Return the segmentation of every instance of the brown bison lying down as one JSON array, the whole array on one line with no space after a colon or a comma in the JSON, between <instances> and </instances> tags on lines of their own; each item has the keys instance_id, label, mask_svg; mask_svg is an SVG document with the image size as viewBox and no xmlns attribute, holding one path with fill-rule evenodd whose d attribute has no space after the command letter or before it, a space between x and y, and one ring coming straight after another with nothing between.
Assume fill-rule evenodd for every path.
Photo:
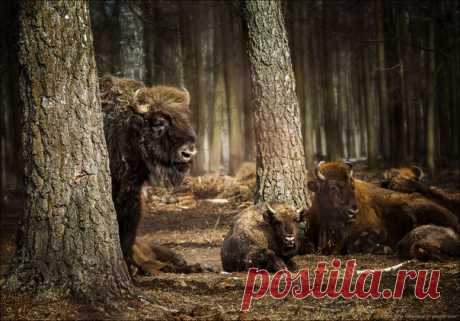
<instances>
[{"instance_id":1,"label":"brown bison lying down","mask_svg":"<svg viewBox=\"0 0 460 321\"><path fill-rule=\"evenodd\" d=\"M405 236L398 244L398 253L403 258L415 258L422 261L432 260L443 261L452 257L460 257L460 241L458 235L452 229L433 225L423 225L414 229Z\"/></svg>"},{"instance_id":2,"label":"brown bison lying down","mask_svg":"<svg viewBox=\"0 0 460 321\"><path fill-rule=\"evenodd\" d=\"M304 216L305 211L297 210L292 206L285 204L260 204L248 208L236 216L232 226L223 243L221 250L221 257L223 268L227 272L238 271L244 271L251 267L263 268L272 271L288 268L292 270L296 269L295 263L290 259L295 255L299 254Z\"/></svg>"},{"instance_id":3,"label":"brown bison lying down","mask_svg":"<svg viewBox=\"0 0 460 321\"><path fill-rule=\"evenodd\" d=\"M346 234L350 226L356 218L359 211L355 194L352 169L350 165L338 163L330 163L332 164L323 166L322 173L318 166L315 170L314 177L310 177L308 184L308 188L314 192L314 196L312 206L309 211L309 217L311 217L311 227L308 232L311 240L315 247L323 253L335 253L340 252L343 247L343 242L348 236Z\"/></svg>"},{"instance_id":4,"label":"brown bison lying down","mask_svg":"<svg viewBox=\"0 0 460 321\"><path fill-rule=\"evenodd\" d=\"M412 193L417 192L436 203L450 210L460 218L460 193L448 192L436 187L425 184L422 180L424 176L423 170L415 165L410 167L404 167L397 169L393 169L387 170L384 174L384 179L382 186L392 190L407 193Z\"/></svg>"},{"instance_id":5,"label":"brown bison lying down","mask_svg":"<svg viewBox=\"0 0 460 321\"><path fill-rule=\"evenodd\" d=\"M334 237L328 237L328 242L336 244L328 247L333 251L345 253L356 252L376 253L383 252L387 247L395 249L398 242L408 233L419 225L432 224L440 226L450 227L453 231L458 232L459 226L457 217L445 208L429 200L418 194L408 194L391 191L357 179L353 179L348 165L341 163L321 163L317 166L315 177L310 180L307 186L315 192L313 205L309 212L312 223L312 228L308 235L309 239L320 248L326 242L320 237L324 229L332 230L342 228L343 232L335 233ZM355 201L359 210L355 215L351 215L354 211Z\"/></svg>"},{"instance_id":6,"label":"brown bison lying down","mask_svg":"<svg viewBox=\"0 0 460 321\"><path fill-rule=\"evenodd\" d=\"M188 264L183 257L167 247L155 244L155 238L149 235L144 235L144 236L136 238L132 251L133 255L133 263L140 273L153 275L160 272L181 273L189 273L210 272L214 270L209 266L198 264Z\"/></svg>"}]
</instances>

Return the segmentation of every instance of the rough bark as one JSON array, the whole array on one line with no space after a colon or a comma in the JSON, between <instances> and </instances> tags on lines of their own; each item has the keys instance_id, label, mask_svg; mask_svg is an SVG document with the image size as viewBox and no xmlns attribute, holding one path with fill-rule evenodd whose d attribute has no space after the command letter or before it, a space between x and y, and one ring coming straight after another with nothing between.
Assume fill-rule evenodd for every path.
<instances>
[{"instance_id":1,"label":"rough bark","mask_svg":"<svg viewBox=\"0 0 460 321\"><path fill-rule=\"evenodd\" d=\"M253 95L257 152L257 185L255 195L255 202L268 201L288 202L300 206L310 205L310 195L306 188L305 179L305 159L302 141L299 108L295 90L295 82L281 7L281 3L277 1L264 1L259 0L245 2L245 12L249 35L249 48L253 89Z\"/></svg>"},{"instance_id":2,"label":"rough bark","mask_svg":"<svg viewBox=\"0 0 460 321\"><path fill-rule=\"evenodd\" d=\"M98 86L87 3L78 1L31 1L21 1L19 57L21 67L20 82L21 99L24 105L23 120L23 143L24 149L26 194L24 222L20 232L20 241L14 262L14 268L5 287L12 291L33 289L50 296L72 294L93 299L124 295L132 286L119 244L117 221L111 195L111 187L106 144L104 138L101 108L98 96Z\"/></svg>"}]
</instances>

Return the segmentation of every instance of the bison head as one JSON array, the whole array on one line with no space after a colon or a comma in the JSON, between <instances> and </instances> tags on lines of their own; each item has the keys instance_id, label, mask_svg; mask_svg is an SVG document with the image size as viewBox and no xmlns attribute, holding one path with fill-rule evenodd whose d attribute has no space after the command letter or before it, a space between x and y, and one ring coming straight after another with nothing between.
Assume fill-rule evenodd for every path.
<instances>
[{"instance_id":1,"label":"bison head","mask_svg":"<svg viewBox=\"0 0 460 321\"><path fill-rule=\"evenodd\" d=\"M411 166L409 167L404 167L397 169L392 169L385 171L383 175L384 179L381 184L382 187L401 192L408 193L416 192L423 188L421 180L424 176L423 170L416 166Z\"/></svg>"},{"instance_id":2,"label":"bison head","mask_svg":"<svg viewBox=\"0 0 460 321\"><path fill-rule=\"evenodd\" d=\"M267 202L265 211L263 214L264 221L272 227L275 241L279 250L279 255L285 257L291 257L297 254L300 246L302 233L301 229L301 225L305 220L305 210L301 209L299 210L287 204L273 204L271 207Z\"/></svg>"},{"instance_id":3,"label":"bison head","mask_svg":"<svg viewBox=\"0 0 460 321\"><path fill-rule=\"evenodd\" d=\"M149 171L151 183L157 185L170 185L174 186L180 184L190 168L192 160L197 151L195 146L196 136L189 117L189 109L190 97L188 91L166 86L154 86L149 88L145 87L137 90L134 96L135 100L133 121L140 137L139 146L141 156Z\"/></svg>"},{"instance_id":4,"label":"bison head","mask_svg":"<svg viewBox=\"0 0 460 321\"><path fill-rule=\"evenodd\" d=\"M320 249L326 248L331 243L335 244L338 241L343 241L345 228L355 220L358 213L358 207L356 199L354 187L352 166L348 163L330 163L320 162L315 169L315 174L313 179L308 181L308 188L314 192L314 203L317 213L317 222L319 226L319 236L318 245Z\"/></svg>"}]
</instances>

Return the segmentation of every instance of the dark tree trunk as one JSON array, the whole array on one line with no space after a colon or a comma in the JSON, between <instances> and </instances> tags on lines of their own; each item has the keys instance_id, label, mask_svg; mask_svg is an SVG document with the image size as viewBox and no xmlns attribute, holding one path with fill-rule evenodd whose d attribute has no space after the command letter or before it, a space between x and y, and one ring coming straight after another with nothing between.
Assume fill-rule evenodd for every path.
<instances>
[{"instance_id":1,"label":"dark tree trunk","mask_svg":"<svg viewBox=\"0 0 460 321\"><path fill-rule=\"evenodd\" d=\"M143 23L141 18L142 12L139 2L135 1L119 0L120 5L119 10L120 45L119 57L120 61L120 75L127 78L142 81L144 81L145 77L144 41L144 34Z\"/></svg>"},{"instance_id":2,"label":"dark tree trunk","mask_svg":"<svg viewBox=\"0 0 460 321\"><path fill-rule=\"evenodd\" d=\"M24 223L20 232L20 241L14 262L14 269L7 282L6 289L16 291L27 287L56 295L70 293L80 297L89 297L93 299L124 295L132 286L120 248L116 216L111 195L111 186L106 145L104 140L102 115L98 94L98 86L87 3L80 1L21 1L19 57L21 67L20 82L21 99L24 105L23 122L23 139L25 166L26 198Z\"/></svg>"},{"instance_id":3,"label":"dark tree trunk","mask_svg":"<svg viewBox=\"0 0 460 321\"><path fill-rule=\"evenodd\" d=\"M299 206L305 206L310 203L310 196L306 189L305 178L305 160L302 142L299 108L295 90L295 83L280 1L246 1L245 10L249 36L249 48L253 91L257 152L257 183L255 201L286 201Z\"/></svg>"},{"instance_id":4,"label":"dark tree trunk","mask_svg":"<svg viewBox=\"0 0 460 321\"><path fill-rule=\"evenodd\" d=\"M439 142L437 138L438 130L436 120L436 79L437 75L436 68L435 43L435 21L433 17L429 27L429 41L430 49L434 51L429 54L429 63L428 98L427 125L427 164L432 175L436 177L436 160L438 156L437 150L439 145Z\"/></svg>"}]
</instances>

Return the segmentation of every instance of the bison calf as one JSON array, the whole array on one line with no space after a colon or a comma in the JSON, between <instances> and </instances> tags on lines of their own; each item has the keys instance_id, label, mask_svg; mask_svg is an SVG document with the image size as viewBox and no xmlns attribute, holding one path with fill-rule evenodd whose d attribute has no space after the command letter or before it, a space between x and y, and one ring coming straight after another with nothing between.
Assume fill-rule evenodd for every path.
<instances>
[{"instance_id":1,"label":"bison calf","mask_svg":"<svg viewBox=\"0 0 460 321\"><path fill-rule=\"evenodd\" d=\"M398 252L401 258L415 258L422 261L434 260L439 261L443 261L449 258L455 258L460 256L460 241L457 233L456 233L450 228L443 227L432 225L423 225L414 229L405 236L398 244Z\"/></svg>"},{"instance_id":2,"label":"bison calf","mask_svg":"<svg viewBox=\"0 0 460 321\"><path fill-rule=\"evenodd\" d=\"M225 239L222 246L221 253L222 264L224 270L229 272L236 271L244 271L252 267L263 268L273 272L282 269L288 268L292 270L296 269L295 263L290 259L294 256L298 254L301 241L301 227L304 220L304 210L297 210L292 206L285 204L261 204L250 207L239 214L235 219L232 227Z\"/></svg>"}]
</instances>

